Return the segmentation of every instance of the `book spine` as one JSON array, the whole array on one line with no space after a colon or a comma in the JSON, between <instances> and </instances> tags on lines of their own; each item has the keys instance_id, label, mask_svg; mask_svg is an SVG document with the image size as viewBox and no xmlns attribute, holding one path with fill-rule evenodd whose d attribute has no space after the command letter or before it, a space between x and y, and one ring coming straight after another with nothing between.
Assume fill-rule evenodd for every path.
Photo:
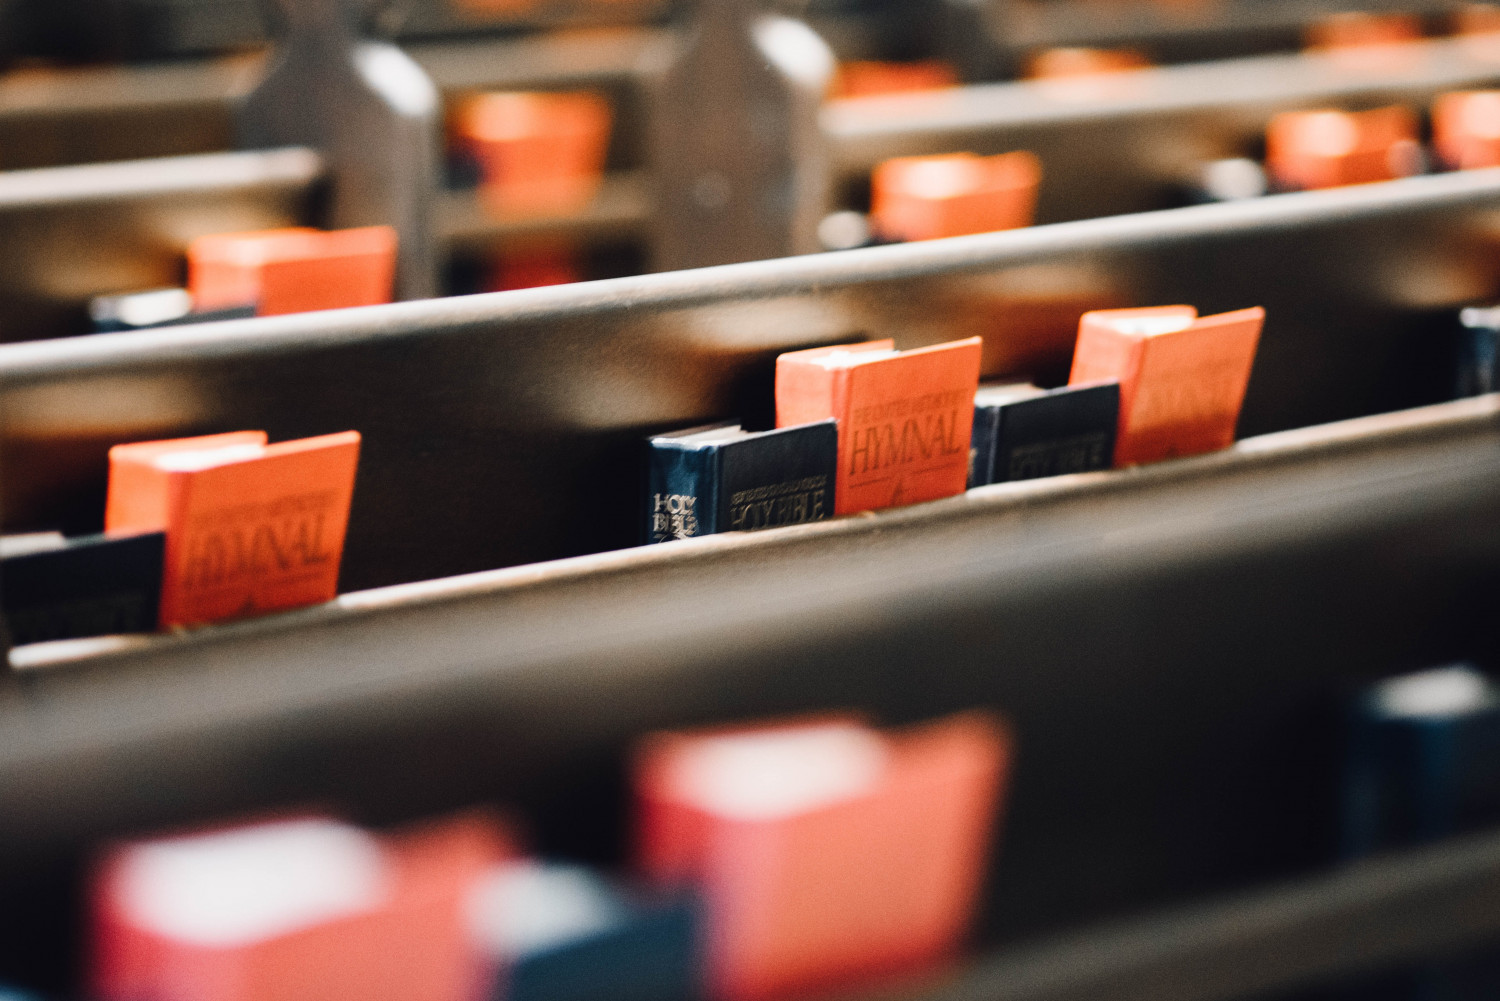
<instances>
[{"instance_id":1,"label":"book spine","mask_svg":"<svg viewBox=\"0 0 1500 1001\"><path fill-rule=\"evenodd\" d=\"M717 510L717 486L718 448L682 448L667 444L651 443L649 457L647 506L645 524L646 543L651 544L715 533L719 530Z\"/></svg>"},{"instance_id":2,"label":"book spine","mask_svg":"<svg viewBox=\"0 0 1500 1001\"><path fill-rule=\"evenodd\" d=\"M975 406L971 440L968 488L990 484L994 482L998 424L1001 408L988 406Z\"/></svg>"}]
</instances>

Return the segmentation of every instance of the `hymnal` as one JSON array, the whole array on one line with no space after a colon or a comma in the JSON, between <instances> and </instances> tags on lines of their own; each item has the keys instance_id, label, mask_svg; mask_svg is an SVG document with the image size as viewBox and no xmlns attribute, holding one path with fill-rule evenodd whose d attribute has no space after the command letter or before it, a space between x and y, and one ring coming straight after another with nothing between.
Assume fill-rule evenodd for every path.
<instances>
[{"instance_id":1,"label":"hymnal","mask_svg":"<svg viewBox=\"0 0 1500 1001\"><path fill-rule=\"evenodd\" d=\"M1500 90L1448 92L1438 97L1432 107L1433 146L1441 164L1451 169L1472 169L1500 166Z\"/></svg>"},{"instance_id":2,"label":"hymnal","mask_svg":"<svg viewBox=\"0 0 1500 1001\"><path fill-rule=\"evenodd\" d=\"M1046 390L1024 383L980 387L975 399L970 486L1111 468L1113 460L1120 394L1116 381Z\"/></svg>"},{"instance_id":3,"label":"hymnal","mask_svg":"<svg viewBox=\"0 0 1500 1001\"><path fill-rule=\"evenodd\" d=\"M1264 310L1257 307L1200 318L1192 306L1168 306L1151 308L1092 311L1082 316L1069 385L1115 380L1120 384L1120 407L1114 465L1121 466L1216 450L1232 445L1264 318Z\"/></svg>"},{"instance_id":4,"label":"hymnal","mask_svg":"<svg viewBox=\"0 0 1500 1001\"><path fill-rule=\"evenodd\" d=\"M198 309L215 310L253 305L259 316L387 303L392 300L397 246L396 231L387 225L330 231L299 227L204 236L191 241L187 251L189 292Z\"/></svg>"},{"instance_id":5,"label":"hymnal","mask_svg":"<svg viewBox=\"0 0 1500 1001\"><path fill-rule=\"evenodd\" d=\"M1266 137L1266 168L1273 182L1282 189L1305 190L1389 180L1422 172L1423 158L1416 117L1408 108L1397 105L1360 112L1329 110L1283 112L1271 118Z\"/></svg>"},{"instance_id":6,"label":"hymnal","mask_svg":"<svg viewBox=\"0 0 1500 1001\"><path fill-rule=\"evenodd\" d=\"M583 866L521 858L503 862L486 874L472 893L470 909L476 936L494 972L489 997L494 1001L576 1001L593 997L613 1001L690 1001L700 996L699 942L702 936L698 908L692 896L633 893Z\"/></svg>"},{"instance_id":7,"label":"hymnal","mask_svg":"<svg viewBox=\"0 0 1500 1001\"><path fill-rule=\"evenodd\" d=\"M164 288L125 294L94 297L90 302L89 311L95 332L114 332L245 318L255 316L255 306L249 305L209 310L197 310L187 289Z\"/></svg>"},{"instance_id":8,"label":"hymnal","mask_svg":"<svg viewBox=\"0 0 1500 1001\"><path fill-rule=\"evenodd\" d=\"M486 206L502 214L544 214L574 211L586 205L595 196L603 177L612 119L609 103L600 95L587 92L559 93L510 92L480 94L464 102L456 115L456 143L464 156L472 157L479 167L481 196Z\"/></svg>"},{"instance_id":9,"label":"hymnal","mask_svg":"<svg viewBox=\"0 0 1500 1001\"><path fill-rule=\"evenodd\" d=\"M156 627L162 578L164 535L158 531L128 535L97 535L68 539L58 535L0 537L0 604L14 644L112 634L153 631Z\"/></svg>"},{"instance_id":10,"label":"hymnal","mask_svg":"<svg viewBox=\"0 0 1500 1001\"><path fill-rule=\"evenodd\" d=\"M1349 713L1342 809L1344 853L1350 860L1487 829L1500 822L1500 686L1469 664L1456 664L1391 678L1369 687L1354 700ZM1370 997L1475 1001L1496 997L1500 989L1500 958L1490 949L1402 971L1368 987Z\"/></svg>"},{"instance_id":11,"label":"hymnal","mask_svg":"<svg viewBox=\"0 0 1500 1001\"><path fill-rule=\"evenodd\" d=\"M267 445L264 432L245 432L114 446L110 451L110 476L106 515L106 531L165 531L166 543L159 619L163 626L200 623L322 602L334 598L360 446L360 434L351 431Z\"/></svg>"},{"instance_id":12,"label":"hymnal","mask_svg":"<svg viewBox=\"0 0 1500 1001\"><path fill-rule=\"evenodd\" d=\"M981 339L973 338L899 352L891 339L793 352L778 356L776 368L776 424L783 427L834 418L839 422L835 514L843 514L918 502L959 494L966 488L973 417L973 400L979 378Z\"/></svg>"},{"instance_id":13,"label":"hymnal","mask_svg":"<svg viewBox=\"0 0 1500 1001\"><path fill-rule=\"evenodd\" d=\"M853 718L834 717L774 725L658 735L644 743L633 771L639 806L639 865L661 885L695 887L702 893L710 927L707 963L710 995L730 1001L781 997L929 967L953 954L973 912L1011 751L1006 729L985 714L960 715L903 731L881 732Z\"/></svg>"},{"instance_id":14,"label":"hymnal","mask_svg":"<svg viewBox=\"0 0 1500 1001\"><path fill-rule=\"evenodd\" d=\"M939 60L895 61L852 60L839 62L830 92L832 98L854 98L906 93L917 93L948 89L959 85L961 81L953 65Z\"/></svg>"},{"instance_id":15,"label":"hymnal","mask_svg":"<svg viewBox=\"0 0 1500 1001\"><path fill-rule=\"evenodd\" d=\"M752 530L824 520L833 514L837 450L837 429L833 419L761 432L747 432L736 424L725 423L654 436L650 440L646 526L646 541L653 543L730 531Z\"/></svg>"},{"instance_id":16,"label":"hymnal","mask_svg":"<svg viewBox=\"0 0 1500 1001\"><path fill-rule=\"evenodd\" d=\"M302 817L133 842L108 853L93 883L91 996L107 1001L473 1001L479 991L481 955L470 939L468 905L471 888L507 847L499 831L486 831L465 819L392 836L380 836L329 818Z\"/></svg>"},{"instance_id":17,"label":"hymnal","mask_svg":"<svg viewBox=\"0 0 1500 1001\"><path fill-rule=\"evenodd\" d=\"M1470 665L1461 664L1396 677L1374 685L1355 701L1351 717L1345 785L1344 834L1346 855L1359 857L1388 849L1416 845L1500 823L1500 687Z\"/></svg>"},{"instance_id":18,"label":"hymnal","mask_svg":"<svg viewBox=\"0 0 1500 1001\"><path fill-rule=\"evenodd\" d=\"M886 240L923 240L1026 227L1032 222L1041 176L1041 161L1029 152L1022 151L983 157L970 153L898 158L882 162L873 172L871 221L874 231Z\"/></svg>"}]
</instances>

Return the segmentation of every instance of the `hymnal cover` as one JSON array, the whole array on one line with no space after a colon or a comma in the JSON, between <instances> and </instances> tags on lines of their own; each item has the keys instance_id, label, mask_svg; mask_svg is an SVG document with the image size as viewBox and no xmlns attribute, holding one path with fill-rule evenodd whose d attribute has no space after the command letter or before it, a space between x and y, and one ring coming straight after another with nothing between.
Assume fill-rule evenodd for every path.
<instances>
[{"instance_id":1,"label":"hymnal cover","mask_svg":"<svg viewBox=\"0 0 1500 1001\"><path fill-rule=\"evenodd\" d=\"M114 332L245 318L255 316L255 306L249 305L209 310L197 310L187 289L164 288L118 295L98 296L90 301L89 311L95 332Z\"/></svg>"},{"instance_id":2,"label":"hymnal cover","mask_svg":"<svg viewBox=\"0 0 1500 1001\"><path fill-rule=\"evenodd\" d=\"M1432 107L1433 144L1441 164L1452 169L1473 169L1500 166L1500 90L1452 92L1439 95Z\"/></svg>"},{"instance_id":3,"label":"hymnal cover","mask_svg":"<svg viewBox=\"0 0 1500 1001\"><path fill-rule=\"evenodd\" d=\"M598 190L603 177L612 119L609 103L597 93L504 92L480 94L462 103L455 116L456 145L478 163L482 202L495 213L520 215L571 212L586 206Z\"/></svg>"},{"instance_id":4,"label":"hymnal cover","mask_svg":"<svg viewBox=\"0 0 1500 1001\"><path fill-rule=\"evenodd\" d=\"M924 969L952 956L974 909L1010 756L1008 731L988 715L974 712L887 734L846 716L762 726L659 735L646 740L635 762L634 781L639 805L638 862L643 871L663 885L696 887L703 895L708 923L708 979L711 997L747 1001L853 986L855 981Z\"/></svg>"},{"instance_id":5,"label":"hymnal cover","mask_svg":"<svg viewBox=\"0 0 1500 1001\"><path fill-rule=\"evenodd\" d=\"M1120 409L1114 462L1120 466L1218 450L1232 445L1264 318L1264 310L1257 307L1200 318L1191 305L1095 311L1082 315L1069 385L1115 380L1120 384Z\"/></svg>"},{"instance_id":6,"label":"hymnal cover","mask_svg":"<svg viewBox=\"0 0 1500 1001\"><path fill-rule=\"evenodd\" d=\"M97 535L68 539L56 534L44 542L29 536L0 538L0 604L14 644L20 644L101 635L151 631L156 629L162 578L164 535L158 531L131 535Z\"/></svg>"},{"instance_id":7,"label":"hymnal cover","mask_svg":"<svg viewBox=\"0 0 1500 1001\"><path fill-rule=\"evenodd\" d=\"M872 175L871 223L875 232L886 240L923 240L1019 228L1031 225L1041 176L1041 162L1035 155L1023 151L982 157L972 153L896 158L879 164Z\"/></svg>"},{"instance_id":8,"label":"hymnal cover","mask_svg":"<svg viewBox=\"0 0 1500 1001\"><path fill-rule=\"evenodd\" d=\"M387 225L330 231L299 227L204 236L193 240L188 248L188 289L198 310L214 310L254 305L259 316L387 303L392 300L397 246L396 231Z\"/></svg>"},{"instance_id":9,"label":"hymnal cover","mask_svg":"<svg viewBox=\"0 0 1500 1001\"><path fill-rule=\"evenodd\" d=\"M649 455L646 539L653 543L730 531L763 529L827 519L833 512L838 433L833 419L815 423L760 432L747 432L737 424L725 423L654 436L649 440Z\"/></svg>"},{"instance_id":10,"label":"hymnal cover","mask_svg":"<svg viewBox=\"0 0 1500 1001\"><path fill-rule=\"evenodd\" d=\"M890 339L787 353L778 357L776 368L776 407L778 427L835 418L838 422L838 462L835 509L836 515L920 502L959 494L966 488L973 417L973 398L978 386L982 340L977 337L899 352Z\"/></svg>"},{"instance_id":11,"label":"hymnal cover","mask_svg":"<svg viewBox=\"0 0 1500 1001\"><path fill-rule=\"evenodd\" d=\"M477 938L494 972L490 1001L576 1001L593 998L615 1001L690 1001L701 996L700 943L702 931L698 907L692 895L636 893L583 866L531 859L518 859L501 863L487 873L471 895L471 913Z\"/></svg>"},{"instance_id":12,"label":"hymnal cover","mask_svg":"<svg viewBox=\"0 0 1500 1001\"><path fill-rule=\"evenodd\" d=\"M1119 385L1115 381L1046 390L1024 383L983 386L976 392L970 486L1111 468L1119 409Z\"/></svg>"},{"instance_id":13,"label":"hymnal cover","mask_svg":"<svg viewBox=\"0 0 1500 1001\"><path fill-rule=\"evenodd\" d=\"M107 854L93 881L91 997L111 1001L473 1001L481 987L481 956L468 935L468 905L471 888L508 847L501 831L481 829L471 818L432 824L419 831L383 837L330 818L313 816L277 820L127 843Z\"/></svg>"},{"instance_id":14,"label":"hymnal cover","mask_svg":"<svg viewBox=\"0 0 1500 1001\"><path fill-rule=\"evenodd\" d=\"M351 431L269 445L263 432L246 432L116 446L110 450L110 478L106 514L106 531L165 531L167 537L159 619L163 626L200 623L322 602L334 598L361 441L358 433Z\"/></svg>"},{"instance_id":15,"label":"hymnal cover","mask_svg":"<svg viewBox=\"0 0 1500 1001\"><path fill-rule=\"evenodd\" d=\"M1322 110L1284 112L1273 116L1266 133L1266 171L1281 189L1305 190L1390 180L1421 172L1422 157L1417 118L1408 108L1398 105L1357 112Z\"/></svg>"}]
</instances>

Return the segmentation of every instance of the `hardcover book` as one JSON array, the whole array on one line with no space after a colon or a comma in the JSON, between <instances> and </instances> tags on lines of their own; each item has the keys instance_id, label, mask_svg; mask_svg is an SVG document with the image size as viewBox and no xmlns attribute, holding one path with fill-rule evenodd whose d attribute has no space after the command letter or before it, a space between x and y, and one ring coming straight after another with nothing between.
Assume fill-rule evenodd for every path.
<instances>
[{"instance_id":1,"label":"hardcover book","mask_svg":"<svg viewBox=\"0 0 1500 1001\"><path fill-rule=\"evenodd\" d=\"M1348 729L1342 810L1344 855L1351 860L1492 828L1500 819L1500 690L1492 680L1469 664L1455 664L1391 678L1369 687L1352 702ZM1480 1001L1500 994L1500 957L1490 948L1456 958L1403 970L1365 988L1369 997L1438 1001Z\"/></svg>"},{"instance_id":2,"label":"hardcover book","mask_svg":"<svg viewBox=\"0 0 1500 1001\"><path fill-rule=\"evenodd\" d=\"M1355 701L1351 715L1345 785L1345 854L1355 858L1394 848L1413 846L1500 823L1500 687L1470 665L1459 664L1396 677L1370 687Z\"/></svg>"},{"instance_id":3,"label":"hardcover book","mask_svg":"<svg viewBox=\"0 0 1500 1001\"><path fill-rule=\"evenodd\" d=\"M1476 308L1464 308L1460 314L1460 330L1455 367L1454 388L1455 395L1460 398L1494 392L1500 385L1497 375L1497 361L1500 357L1500 307Z\"/></svg>"},{"instance_id":4,"label":"hardcover book","mask_svg":"<svg viewBox=\"0 0 1500 1001\"><path fill-rule=\"evenodd\" d=\"M663 886L698 887L711 923L707 960L709 996L732 1001L782 998L930 968L955 951L973 912L1009 767L1010 741L1005 727L984 713L968 713L896 732L877 731L856 718L837 716L763 726L655 735L645 743L634 764L640 869Z\"/></svg>"},{"instance_id":5,"label":"hardcover book","mask_svg":"<svg viewBox=\"0 0 1500 1001\"><path fill-rule=\"evenodd\" d=\"M967 153L895 158L879 164L872 174L871 224L876 233L887 240L924 240L1020 228L1032 223L1042 171L1040 159L1030 152L1021 151L988 156Z\"/></svg>"},{"instance_id":6,"label":"hardcover book","mask_svg":"<svg viewBox=\"0 0 1500 1001\"><path fill-rule=\"evenodd\" d=\"M131 535L98 535L69 539L57 535L0 537L0 604L14 644L19 644L111 634L153 631L156 627L162 578L164 535L158 531Z\"/></svg>"},{"instance_id":7,"label":"hardcover book","mask_svg":"<svg viewBox=\"0 0 1500 1001\"><path fill-rule=\"evenodd\" d=\"M978 384L982 340L973 338L899 352L890 339L787 353L776 359L776 420L780 427L832 418L838 421L838 458L835 510L836 515L920 502L962 493L967 483L974 397Z\"/></svg>"},{"instance_id":8,"label":"hardcover book","mask_svg":"<svg viewBox=\"0 0 1500 1001\"><path fill-rule=\"evenodd\" d=\"M360 434L351 431L268 445L264 432L246 432L114 446L110 451L110 478L106 514L106 531L165 531L166 543L159 618L162 626L201 623L322 602L334 598L360 446Z\"/></svg>"},{"instance_id":9,"label":"hardcover book","mask_svg":"<svg viewBox=\"0 0 1500 1001\"><path fill-rule=\"evenodd\" d=\"M700 996L699 942L703 931L696 902L690 894L635 894L583 866L518 858L498 865L477 885L470 899L476 937L495 976L488 997L493 1001L577 1001L594 998L616 1001L692 1001Z\"/></svg>"},{"instance_id":10,"label":"hardcover book","mask_svg":"<svg viewBox=\"0 0 1500 1001\"><path fill-rule=\"evenodd\" d=\"M478 996L480 955L469 937L468 897L476 881L498 860L490 853L502 850L501 833L478 830L473 821L458 817L390 835L377 835L325 816L290 818L130 842L110 851L96 869L92 899L92 953L88 996L105 1001L473 1001Z\"/></svg>"},{"instance_id":11,"label":"hardcover book","mask_svg":"<svg viewBox=\"0 0 1500 1001\"><path fill-rule=\"evenodd\" d=\"M1396 105L1351 113L1332 109L1282 112L1272 117L1266 132L1266 170L1277 187L1286 190L1308 190L1390 180L1421 172L1422 158L1419 121L1411 109Z\"/></svg>"},{"instance_id":12,"label":"hardcover book","mask_svg":"<svg viewBox=\"0 0 1500 1001\"><path fill-rule=\"evenodd\" d=\"M89 311L95 332L114 332L245 318L255 316L255 306L249 305L209 310L197 310L187 289L164 288L125 294L94 297L90 302Z\"/></svg>"},{"instance_id":13,"label":"hardcover book","mask_svg":"<svg viewBox=\"0 0 1500 1001\"><path fill-rule=\"evenodd\" d=\"M1112 466L1119 407L1119 383L1108 382L1046 390L1024 383L980 387L975 399L970 486L1104 469Z\"/></svg>"},{"instance_id":14,"label":"hardcover book","mask_svg":"<svg viewBox=\"0 0 1500 1001\"><path fill-rule=\"evenodd\" d=\"M1257 307L1200 318L1192 306L1166 306L1153 308L1094 311L1082 315L1069 385L1118 380L1120 399L1114 465L1121 466L1218 450L1232 445L1264 318L1264 310Z\"/></svg>"},{"instance_id":15,"label":"hardcover book","mask_svg":"<svg viewBox=\"0 0 1500 1001\"><path fill-rule=\"evenodd\" d=\"M653 437L649 440L648 501L646 537L649 544L728 531L754 530L824 520L832 515L837 441L835 421L824 421L751 433L732 423L705 426Z\"/></svg>"},{"instance_id":16,"label":"hardcover book","mask_svg":"<svg viewBox=\"0 0 1500 1001\"><path fill-rule=\"evenodd\" d=\"M329 231L300 227L203 236L192 241L188 248L188 288L197 309L214 310L254 305L259 316L387 303L392 299L397 247L396 231L388 225Z\"/></svg>"}]
</instances>

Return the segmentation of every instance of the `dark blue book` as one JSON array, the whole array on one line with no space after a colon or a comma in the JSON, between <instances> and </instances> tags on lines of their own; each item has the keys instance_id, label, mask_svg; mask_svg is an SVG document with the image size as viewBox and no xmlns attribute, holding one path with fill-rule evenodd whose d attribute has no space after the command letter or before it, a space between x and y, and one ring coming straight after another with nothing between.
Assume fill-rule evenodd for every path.
<instances>
[{"instance_id":1,"label":"dark blue book","mask_svg":"<svg viewBox=\"0 0 1500 1001\"><path fill-rule=\"evenodd\" d=\"M587 1001L604 998L614 1001L691 1001L699 997L702 979L700 907L694 898L682 895L664 897L636 894L582 866L537 862L520 862L499 868L488 877L476 895L474 907L480 938L497 971L491 1001Z\"/></svg>"},{"instance_id":2,"label":"dark blue book","mask_svg":"<svg viewBox=\"0 0 1500 1001\"><path fill-rule=\"evenodd\" d=\"M1119 410L1119 385L1110 382L1045 390L1026 383L981 386L976 395L969 486L1111 468Z\"/></svg>"},{"instance_id":3,"label":"dark blue book","mask_svg":"<svg viewBox=\"0 0 1500 1001\"><path fill-rule=\"evenodd\" d=\"M95 332L115 332L253 317L256 311L254 305L232 307L214 310L194 310L190 295L184 288L166 288L125 294L94 297L90 302L89 311Z\"/></svg>"},{"instance_id":4,"label":"dark blue book","mask_svg":"<svg viewBox=\"0 0 1500 1001\"><path fill-rule=\"evenodd\" d=\"M13 644L155 630L162 579L164 535L160 532L129 535L98 535L68 539L54 533L0 538L0 606Z\"/></svg>"},{"instance_id":5,"label":"dark blue book","mask_svg":"<svg viewBox=\"0 0 1500 1001\"><path fill-rule=\"evenodd\" d=\"M1352 712L1344 795L1344 849L1352 859L1385 850L1422 844L1500 823L1500 693L1493 681L1469 665L1460 664L1398 677L1376 684L1357 699Z\"/></svg>"},{"instance_id":6,"label":"dark blue book","mask_svg":"<svg viewBox=\"0 0 1500 1001\"><path fill-rule=\"evenodd\" d=\"M1350 715L1343 797L1343 848L1349 859L1434 841L1500 824L1500 687L1471 665L1459 664L1392 678L1372 686L1355 699ZM1460 957L1410 968L1362 985L1358 997L1378 1001L1488 1001L1500 995L1500 955L1488 948Z\"/></svg>"},{"instance_id":7,"label":"dark blue book","mask_svg":"<svg viewBox=\"0 0 1500 1001\"><path fill-rule=\"evenodd\" d=\"M699 427L652 437L649 442L646 542L653 543L730 531L753 530L824 520L832 515L837 457L837 422L830 420L760 432L748 432L731 423Z\"/></svg>"},{"instance_id":8,"label":"dark blue book","mask_svg":"<svg viewBox=\"0 0 1500 1001\"><path fill-rule=\"evenodd\" d=\"M1460 312L1460 335L1457 354L1454 392L1460 398L1495 392L1500 385L1496 378L1497 347L1500 343L1500 307L1466 308Z\"/></svg>"}]
</instances>

